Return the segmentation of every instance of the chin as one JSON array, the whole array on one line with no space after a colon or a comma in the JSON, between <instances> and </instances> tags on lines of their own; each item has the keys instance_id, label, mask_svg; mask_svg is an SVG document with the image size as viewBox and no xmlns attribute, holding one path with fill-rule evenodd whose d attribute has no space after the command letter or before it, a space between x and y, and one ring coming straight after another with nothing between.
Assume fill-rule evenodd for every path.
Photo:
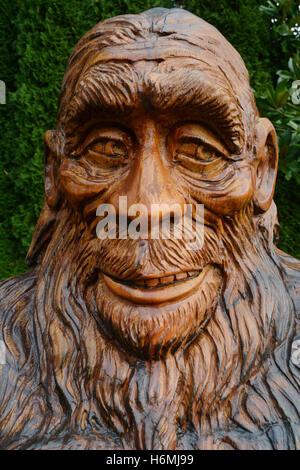
<instances>
[{"instance_id":1,"label":"chin","mask_svg":"<svg viewBox=\"0 0 300 470\"><path fill-rule=\"evenodd\" d=\"M190 346L201 333L211 319L219 299L219 295L222 285L221 268L208 264L201 270L183 271L142 277L128 280L114 277L105 272L99 274L96 290L97 308L97 318L100 323L104 333L115 342L117 347L122 350L129 356L133 356L147 360L157 360L181 349L185 349Z\"/></svg>"}]
</instances>

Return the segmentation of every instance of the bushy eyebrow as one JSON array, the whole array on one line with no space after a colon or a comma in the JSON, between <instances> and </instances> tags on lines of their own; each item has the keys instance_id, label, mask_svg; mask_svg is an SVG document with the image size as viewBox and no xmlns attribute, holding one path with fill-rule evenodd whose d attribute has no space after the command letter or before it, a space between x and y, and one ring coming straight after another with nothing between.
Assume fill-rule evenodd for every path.
<instances>
[{"instance_id":1,"label":"bushy eyebrow","mask_svg":"<svg viewBox=\"0 0 300 470\"><path fill-rule=\"evenodd\" d=\"M181 115L188 110L195 115L199 114L203 120L209 122L219 133L232 151L237 152L241 149L244 133L240 108L230 89L220 77L212 77L200 70L196 69L186 68L166 73L148 73L141 77L129 64L112 63L108 64L101 63L86 73L78 83L74 94L65 113L66 133L71 141L74 130L83 122L98 116L115 116L126 118L130 112L140 104L144 103L162 113L177 113Z\"/></svg>"},{"instance_id":2,"label":"bushy eyebrow","mask_svg":"<svg viewBox=\"0 0 300 470\"><path fill-rule=\"evenodd\" d=\"M138 78L134 70L126 64L120 64L102 64L95 67L87 73L79 80L72 98L70 102L67 106L67 111L64 118L68 121L72 121L81 118L83 114L88 114L96 109L103 112L120 113L122 114L131 109L137 104L137 88Z\"/></svg>"},{"instance_id":3,"label":"bushy eyebrow","mask_svg":"<svg viewBox=\"0 0 300 470\"><path fill-rule=\"evenodd\" d=\"M167 73L157 77L153 74L149 74L147 88L151 96L151 102L153 106L161 111L181 113L185 111L194 115L198 112L202 119L214 127L221 135L225 140L231 150L238 151L242 145L244 134L241 112L238 102L225 81L216 73L213 77L201 70L189 68L174 70L171 74Z\"/></svg>"}]
</instances>

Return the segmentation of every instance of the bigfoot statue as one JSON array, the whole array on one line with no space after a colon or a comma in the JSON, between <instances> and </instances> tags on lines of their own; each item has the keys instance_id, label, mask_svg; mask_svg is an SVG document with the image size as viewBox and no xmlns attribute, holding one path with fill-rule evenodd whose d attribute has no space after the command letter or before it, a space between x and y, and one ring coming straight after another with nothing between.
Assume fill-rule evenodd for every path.
<instances>
[{"instance_id":1,"label":"bigfoot statue","mask_svg":"<svg viewBox=\"0 0 300 470\"><path fill-rule=\"evenodd\" d=\"M137 15L123 15L100 22L79 41L71 55L63 81L59 103L57 128L45 133L45 201L26 260L34 269L0 283L0 339L5 351L5 361L0 370L0 448L7 449L300 449L299 408L300 353L298 328L300 263L274 246L273 239L278 230L276 208L273 201L278 155L276 133L271 123L258 115L245 66L239 54L212 25L184 10L156 8ZM118 217L116 231L121 234L120 225L134 220L120 205L121 197L129 207L140 203L148 210L139 216L162 223L170 207L192 206L191 222L203 227L203 243L193 250L173 231L170 237L97 237L98 207L104 204L113 207ZM194 216L196 205L204 205L202 220ZM170 218L175 228L175 209Z\"/></svg>"}]
</instances>

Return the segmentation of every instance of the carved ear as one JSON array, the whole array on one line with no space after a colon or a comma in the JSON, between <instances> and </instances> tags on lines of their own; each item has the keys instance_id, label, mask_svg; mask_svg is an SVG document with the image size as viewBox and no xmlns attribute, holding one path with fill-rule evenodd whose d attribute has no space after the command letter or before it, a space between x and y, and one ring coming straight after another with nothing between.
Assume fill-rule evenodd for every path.
<instances>
[{"instance_id":1,"label":"carved ear","mask_svg":"<svg viewBox=\"0 0 300 470\"><path fill-rule=\"evenodd\" d=\"M56 135L55 131L49 130L45 132L44 139L44 179L45 193L47 204L48 202L49 207L53 208L57 205L59 198L58 182L57 177L58 165L56 153L57 144Z\"/></svg>"},{"instance_id":2,"label":"carved ear","mask_svg":"<svg viewBox=\"0 0 300 470\"><path fill-rule=\"evenodd\" d=\"M258 212L266 212L272 203L275 187L278 162L278 148L276 132L271 122L265 118L261 118L257 120L255 135L255 143L256 157L255 161L256 171L256 179L255 190L253 200Z\"/></svg>"},{"instance_id":3,"label":"carved ear","mask_svg":"<svg viewBox=\"0 0 300 470\"><path fill-rule=\"evenodd\" d=\"M55 131L46 131L44 138L45 145L44 156L44 167L45 189L45 198L43 207L33 233L31 244L26 257L26 263L30 266L38 264L41 260L50 241L55 228L55 224L59 207L60 196L58 187L57 174L58 166L56 156L56 140Z\"/></svg>"}]
</instances>

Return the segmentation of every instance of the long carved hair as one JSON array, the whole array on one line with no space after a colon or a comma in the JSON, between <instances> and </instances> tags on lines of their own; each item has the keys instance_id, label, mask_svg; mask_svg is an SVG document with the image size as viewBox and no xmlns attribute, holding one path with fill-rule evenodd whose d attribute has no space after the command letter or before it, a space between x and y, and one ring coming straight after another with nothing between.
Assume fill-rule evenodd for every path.
<instances>
[{"instance_id":1,"label":"long carved hair","mask_svg":"<svg viewBox=\"0 0 300 470\"><path fill-rule=\"evenodd\" d=\"M60 437L61 446L67 446L72 437L96 439L106 448L173 449L177 447L212 448L244 448L240 437L230 432L232 427L254 437L247 440L256 448L266 445L260 435L263 430L282 422L283 431L276 440L278 447L286 448L286 439L293 442L293 431L288 421L299 412L295 408L299 392L292 372L286 360L290 339L295 326L295 310L287 282L288 274L299 269L299 265L279 252L273 244L276 211L274 203L264 215L255 215L252 203L214 229L199 255L222 266L224 281L211 319L194 342L157 360L138 358L119 347L99 319L95 297L95 271L97 263L101 265L101 242L91 240L85 224L64 201L54 212L45 205L38 224L30 257L38 263L31 273L2 282L3 302L2 338L7 348L7 366L2 366L3 385L0 389L0 426L2 447L8 448L31 448ZM74 77L74 66L82 70L105 46L127 44L155 33L190 42L217 56L219 33L207 28L206 23L199 19L198 30L188 36L184 31L184 22L189 21L190 13L180 11L181 32L172 31L172 22L162 21L155 12L107 20L94 28L78 43L70 59L63 85L60 102L59 125L63 133L66 108L75 92L78 77ZM247 106L255 107L249 84L247 72L236 51L226 42L231 62L230 68L225 57L219 58L228 74L235 74L239 98L247 116ZM166 240L162 254L167 258L171 249ZM221 428L226 432L219 439L216 435ZM153 246L159 247L160 240L151 240ZM184 261L178 256L177 262L180 267Z\"/></svg>"}]
</instances>

